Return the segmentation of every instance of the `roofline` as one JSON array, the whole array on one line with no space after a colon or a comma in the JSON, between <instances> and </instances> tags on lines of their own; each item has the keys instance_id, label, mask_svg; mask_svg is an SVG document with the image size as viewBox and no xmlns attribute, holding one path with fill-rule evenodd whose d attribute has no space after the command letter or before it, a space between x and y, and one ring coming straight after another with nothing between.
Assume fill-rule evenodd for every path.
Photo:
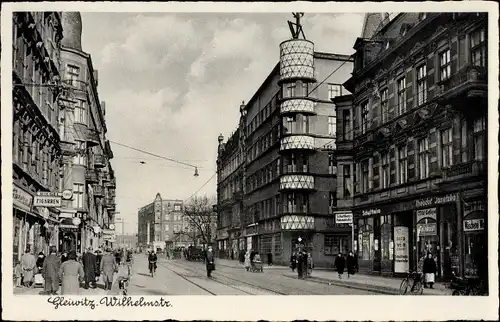
<instances>
[{"instance_id":1,"label":"roofline","mask_svg":"<svg viewBox=\"0 0 500 322\"><path fill-rule=\"evenodd\" d=\"M337 54L333 53L319 52L315 51L314 54L314 58L325 59L335 60L346 61L354 61L353 54L349 55L343 54Z\"/></svg>"},{"instance_id":2,"label":"roofline","mask_svg":"<svg viewBox=\"0 0 500 322\"><path fill-rule=\"evenodd\" d=\"M260 86L251 98L245 105L247 106L252 104L257 98L261 91L271 80L276 71L279 71L280 62L278 60L278 62L274 67Z\"/></svg>"}]
</instances>

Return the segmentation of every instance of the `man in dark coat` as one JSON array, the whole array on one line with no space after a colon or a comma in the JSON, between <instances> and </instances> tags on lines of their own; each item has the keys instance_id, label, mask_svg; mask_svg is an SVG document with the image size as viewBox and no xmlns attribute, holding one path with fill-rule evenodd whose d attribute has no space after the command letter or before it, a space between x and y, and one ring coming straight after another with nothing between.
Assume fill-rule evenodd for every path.
<instances>
[{"instance_id":1,"label":"man in dark coat","mask_svg":"<svg viewBox=\"0 0 500 322\"><path fill-rule=\"evenodd\" d=\"M207 277L211 277L211 272L216 269L215 268L214 258L215 258L212 248L212 246L209 246L205 256L206 265L207 273Z\"/></svg>"},{"instance_id":2,"label":"man in dark coat","mask_svg":"<svg viewBox=\"0 0 500 322\"><path fill-rule=\"evenodd\" d=\"M350 275L354 275L357 268L357 265L356 258L353 253L351 250L347 258L347 267L348 277L349 279Z\"/></svg>"},{"instance_id":3,"label":"man in dark coat","mask_svg":"<svg viewBox=\"0 0 500 322\"><path fill-rule=\"evenodd\" d=\"M299 251L298 255L297 256L297 266L298 278L301 279L303 278L304 270L304 255L302 251Z\"/></svg>"},{"instance_id":4,"label":"man in dark coat","mask_svg":"<svg viewBox=\"0 0 500 322\"><path fill-rule=\"evenodd\" d=\"M83 266L84 266L85 278L85 289L88 289L90 283L92 288L96 288L96 279L95 275L96 269L96 256L92 253L92 249L88 248L86 252L84 254L82 258Z\"/></svg>"},{"instance_id":5,"label":"man in dark coat","mask_svg":"<svg viewBox=\"0 0 500 322\"><path fill-rule=\"evenodd\" d=\"M342 277L345 267L345 260L341 253L340 252L335 260L334 266L338 272L339 278L343 278Z\"/></svg>"},{"instance_id":6,"label":"man in dark coat","mask_svg":"<svg viewBox=\"0 0 500 322\"><path fill-rule=\"evenodd\" d=\"M42 271L45 282L44 289L44 293L48 295L56 295L59 288L59 269L61 264L61 260L57 255L57 251L55 246L49 246L49 255L45 258Z\"/></svg>"}]
</instances>

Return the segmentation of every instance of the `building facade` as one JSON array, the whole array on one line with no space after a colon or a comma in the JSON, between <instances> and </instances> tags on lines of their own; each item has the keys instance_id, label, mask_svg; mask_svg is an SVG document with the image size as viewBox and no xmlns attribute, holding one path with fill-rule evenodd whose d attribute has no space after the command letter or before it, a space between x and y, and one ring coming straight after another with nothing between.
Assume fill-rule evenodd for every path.
<instances>
[{"instance_id":1,"label":"building facade","mask_svg":"<svg viewBox=\"0 0 500 322\"><path fill-rule=\"evenodd\" d=\"M337 203L337 160L336 145L337 117L332 98L348 93L342 85L352 69L352 58L346 55L315 52L312 41L299 38L298 31L292 38L280 44L280 60L253 96L242 109L242 123L238 129L239 135L244 137L244 169L232 173L243 173L243 207L240 218L241 225L238 246L242 249L254 249L264 255L271 253L275 263L287 264L300 241L312 255L316 266L331 266L338 251L347 252L351 247L351 227L343 222L336 221L336 215L340 209ZM218 195L221 201L221 192L227 184L223 175L219 174ZM227 226L227 215L223 209L218 213L219 221L226 221L223 225Z\"/></svg>"},{"instance_id":2,"label":"building facade","mask_svg":"<svg viewBox=\"0 0 500 322\"><path fill-rule=\"evenodd\" d=\"M61 172L61 190L72 197L63 199L60 216L61 222L59 236L59 246L61 250L73 250L82 251L88 247L96 248L103 245L112 247L112 238L114 222L116 179L110 161L113 155L109 142L106 138L105 104L99 100L98 89L98 73L93 67L91 56L82 50L81 43L82 26L80 12L63 12L62 21L64 36L61 46L61 74L63 91L60 98L61 106L59 117L59 133L61 140L62 159Z\"/></svg>"},{"instance_id":3,"label":"building facade","mask_svg":"<svg viewBox=\"0 0 500 322\"><path fill-rule=\"evenodd\" d=\"M354 180L354 209L360 271L386 275L402 273L415 268L419 258L427 253L433 254L438 266L437 278L449 278L453 272L462 276L485 276L487 252L487 121L487 14L465 13L401 13L389 21L383 21L375 28L366 27L373 33L357 39L354 47L356 51L353 75L344 85L354 94L344 99L351 102Z\"/></svg>"},{"instance_id":4,"label":"building facade","mask_svg":"<svg viewBox=\"0 0 500 322\"><path fill-rule=\"evenodd\" d=\"M163 199L158 192L153 202L140 208L138 212L138 241L139 247L146 248L151 247L163 249L168 245L173 247L178 246L183 246L187 243L186 239L177 234L185 228L185 222L183 218L183 209L184 205L182 200Z\"/></svg>"},{"instance_id":5,"label":"building facade","mask_svg":"<svg viewBox=\"0 0 500 322\"><path fill-rule=\"evenodd\" d=\"M218 137L219 147L218 147L217 170L218 177L217 190L217 248L219 257L224 258L231 258L231 252L234 256L244 249L244 240L241 234L241 215L244 210L243 197L245 160L244 139L243 130L239 127L224 144L222 134ZM241 113L240 124L244 124L244 114ZM244 105L241 105L240 111L243 112Z\"/></svg>"},{"instance_id":6,"label":"building facade","mask_svg":"<svg viewBox=\"0 0 500 322\"><path fill-rule=\"evenodd\" d=\"M13 28L13 72L13 220L13 256L14 262L20 259L25 250L29 249L36 254L41 251L47 254L48 246L58 244L59 211L57 203L50 206L51 201L58 202L53 198L47 198L48 205L38 206L36 198L40 194L49 194L57 196L59 189L59 164L61 157L60 136L58 132L58 115L60 107L58 100L59 90L55 85L60 76L60 55L59 48L62 37L61 12L14 12L12 24Z\"/></svg>"}]
</instances>

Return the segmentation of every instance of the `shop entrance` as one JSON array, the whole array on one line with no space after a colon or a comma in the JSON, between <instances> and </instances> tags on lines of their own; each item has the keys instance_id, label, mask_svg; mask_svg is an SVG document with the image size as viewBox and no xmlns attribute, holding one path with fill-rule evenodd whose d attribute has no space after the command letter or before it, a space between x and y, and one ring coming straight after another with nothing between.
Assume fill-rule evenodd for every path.
<instances>
[{"instance_id":1,"label":"shop entrance","mask_svg":"<svg viewBox=\"0 0 500 322\"><path fill-rule=\"evenodd\" d=\"M78 251L77 246L78 248L78 242L77 238L76 233L72 232L62 232L61 231L59 241L60 239L60 250L63 252Z\"/></svg>"}]
</instances>

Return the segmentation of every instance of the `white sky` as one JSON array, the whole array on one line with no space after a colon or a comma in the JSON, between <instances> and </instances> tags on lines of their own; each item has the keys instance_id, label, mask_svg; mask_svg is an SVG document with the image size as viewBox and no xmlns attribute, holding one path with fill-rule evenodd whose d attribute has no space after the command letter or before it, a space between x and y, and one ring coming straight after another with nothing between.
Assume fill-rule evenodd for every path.
<instances>
[{"instance_id":1,"label":"white sky","mask_svg":"<svg viewBox=\"0 0 500 322\"><path fill-rule=\"evenodd\" d=\"M125 233L136 233L137 209L152 201L158 191L164 198L186 200L210 178L216 170L217 137L221 132L226 138L236 129L241 101L248 101L279 59L279 42L290 38L287 21L293 19L292 14L162 13L83 13L82 48L92 56L94 68L99 71L99 96L106 104L108 139L199 166L199 177L193 177L193 169L112 144L114 156L112 163L117 179L117 209L125 219ZM302 19L307 38L315 42L316 51L351 54L355 39L360 35L363 19L363 13L343 14L306 14ZM216 182L215 178L200 191L199 195L216 196Z\"/></svg>"}]
</instances>

